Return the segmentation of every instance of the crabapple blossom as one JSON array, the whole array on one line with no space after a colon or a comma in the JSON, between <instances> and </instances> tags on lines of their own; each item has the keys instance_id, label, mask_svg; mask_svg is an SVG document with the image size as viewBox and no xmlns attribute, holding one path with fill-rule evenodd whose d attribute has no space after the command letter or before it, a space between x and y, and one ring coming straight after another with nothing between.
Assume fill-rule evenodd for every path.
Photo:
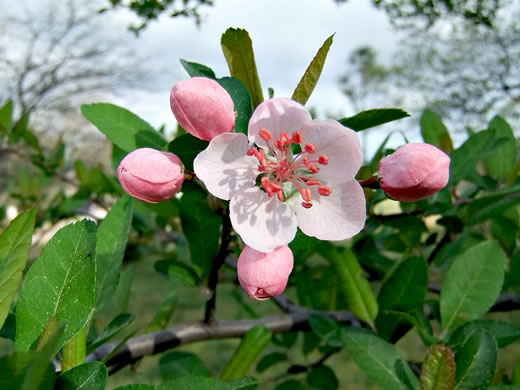
<instances>
[{"instance_id":1,"label":"crabapple blossom","mask_svg":"<svg viewBox=\"0 0 520 390\"><path fill-rule=\"evenodd\" d=\"M404 202L411 202L423 199L436 193L447 185L449 178L449 174L450 158L445 153L434 146L429 144L419 143L410 143L401 147L395 152L383 159L380 164L378 169L380 177L380 186L392 199Z\"/></svg>"},{"instance_id":2,"label":"crabapple blossom","mask_svg":"<svg viewBox=\"0 0 520 390\"><path fill-rule=\"evenodd\" d=\"M172 198L179 190L184 179L183 171L184 167L179 157L174 154L163 152L149 148L140 148L127 155L121 162L117 170L117 176L122 186L126 193L135 198L150 203L154 203Z\"/></svg>"},{"instance_id":3,"label":"crabapple blossom","mask_svg":"<svg viewBox=\"0 0 520 390\"><path fill-rule=\"evenodd\" d=\"M268 253L260 252L246 245L238 258L237 269L238 278L242 287L251 298L259 300L263 300L282 293L287 285L288 278L293 268L293 255L288 245L277 247L273 252Z\"/></svg>"},{"instance_id":4,"label":"crabapple blossom","mask_svg":"<svg viewBox=\"0 0 520 390\"><path fill-rule=\"evenodd\" d=\"M200 139L209 141L214 137L225 132L230 132L234 129L235 121L234 103L228 92L216 81L205 77L194 77L187 80L179 81L172 89L170 97L170 106L178 122L187 132Z\"/></svg>"},{"instance_id":5,"label":"crabapple blossom","mask_svg":"<svg viewBox=\"0 0 520 390\"><path fill-rule=\"evenodd\" d=\"M194 162L194 169L197 176L214 196L230 201L230 217L233 228L248 246L262 252L272 252L275 248L289 243L295 236L298 226L305 234L324 240L344 240L356 234L363 228L366 216L364 194L362 188L354 178L362 163L361 148L357 134L332 120L312 120L310 114L301 104L286 98L274 98L261 103L253 113L248 126L248 136L236 133L224 133L212 139L208 147L197 156Z\"/></svg>"}]
</instances>

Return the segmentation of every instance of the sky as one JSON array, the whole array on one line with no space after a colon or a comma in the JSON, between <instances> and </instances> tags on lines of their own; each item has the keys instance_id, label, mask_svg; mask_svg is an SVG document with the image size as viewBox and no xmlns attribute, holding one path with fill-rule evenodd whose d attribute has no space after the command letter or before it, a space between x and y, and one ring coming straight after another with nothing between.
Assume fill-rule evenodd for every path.
<instances>
[{"instance_id":1,"label":"sky","mask_svg":"<svg viewBox=\"0 0 520 390\"><path fill-rule=\"evenodd\" d=\"M134 91L129 95L122 94L116 98L116 102L135 112L155 126L165 124L167 129L173 129L175 125L169 106L169 95L171 88L177 81L188 77L179 62L180 58L210 66L219 77L228 76L229 72L220 45L220 37L228 27L245 28L251 36L258 70L265 97L269 86L274 88L275 96L290 97L308 65L325 40L331 35L335 34L320 80L306 107L316 107L319 117L324 118L328 113L337 118L354 114L345 96L341 93L338 83L339 76L345 72L348 54L356 48L367 44L376 48L381 62L389 62L398 43L398 39L385 13L375 9L368 0L351 0L340 5L331 0L216 0L214 7L202 7L203 22L198 28L192 19L161 17L158 22L152 22L134 43L136 52L150 62L150 67L160 81L145 91ZM129 17L121 14L122 19Z\"/></svg>"}]
</instances>

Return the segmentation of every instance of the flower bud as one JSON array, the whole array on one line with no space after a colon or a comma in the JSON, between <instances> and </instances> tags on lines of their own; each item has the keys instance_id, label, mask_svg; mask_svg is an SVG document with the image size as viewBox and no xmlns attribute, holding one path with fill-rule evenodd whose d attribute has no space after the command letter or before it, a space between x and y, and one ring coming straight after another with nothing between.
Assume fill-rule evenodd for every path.
<instances>
[{"instance_id":1,"label":"flower bud","mask_svg":"<svg viewBox=\"0 0 520 390\"><path fill-rule=\"evenodd\" d=\"M116 173L122 186L126 193L135 198L150 203L156 203L163 200L171 199L180 188L184 179L183 171L184 167L179 157L171 153L162 152L151 148L142 148L134 151L127 155L121 162Z\"/></svg>"},{"instance_id":2,"label":"flower bud","mask_svg":"<svg viewBox=\"0 0 520 390\"><path fill-rule=\"evenodd\" d=\"M279 247L272 252L268 253L260 252L247 246L243 249L238 259L237 270L239 281L242 287L251 298L259 300L264 300L283 292L287 284L289 275L293 267L293 256L292 252L287 245Z\"/></svg>"},{"instance_id":3,"label":"flower bud","mask_svg":"<svg viewBox=\"0 0 520 390\"><path fill-rule=\"evenodd\" d=\"M449 178L449 172L450 158L444 152L429 144L419 143L410 143L401 147L397 151L383 159L380 164L378 169L380 177L380 186L392 199L404 202L411 202L423 199L436 193L447 185Z\"/></svg>"},{"instance_id":4,"label":"flower bud","mask_svg":"<svg viewBox=\"0 0 520 390\"><path fill-rule=\"evenodd\" d=\"M233 100L226 90L219 84L215 80L203 77L194 77L192 78L178 82L172 89L170 97L170 106L178 122L187 132L200 139L208 141L220 134L226 132L231 132L235 126L235 116Z\"/></svg>"}]
</instances>

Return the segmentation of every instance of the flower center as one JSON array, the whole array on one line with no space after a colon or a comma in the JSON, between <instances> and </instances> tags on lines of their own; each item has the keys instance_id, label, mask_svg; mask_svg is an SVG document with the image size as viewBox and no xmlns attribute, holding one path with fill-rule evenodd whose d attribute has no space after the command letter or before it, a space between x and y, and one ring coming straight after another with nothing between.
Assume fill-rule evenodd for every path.
<instances>
[{"instance_id":1,"label":"flower center","mask_svg":"<svg viewBox=\"0 0 520 390\"><path fill-rule=\"evenodd\" d=\"M256 157L259 162L258 170L262 173L260 181L261 186L270 197L277 196L280 201L284 201L285 197L283 189L285 183L290 183L303 199L302 206L306 208L312 207L312 192L310 187L317 186L318 193L322 196L329 196L332 192L331 188L322 184L314 175L320 171L319 165L328 165L328 156L324 154L315 158L316 146L310 142L303 145L302 151L293 156L292 144L302 145L303 141L300 131L294 132L291 137L283 131L278 140L273 140L272 132L263 128L259 132L260 137L266 141L268 152L263 149L253 146L248 150L247 155Z\"/></svg>"}]
</instances>

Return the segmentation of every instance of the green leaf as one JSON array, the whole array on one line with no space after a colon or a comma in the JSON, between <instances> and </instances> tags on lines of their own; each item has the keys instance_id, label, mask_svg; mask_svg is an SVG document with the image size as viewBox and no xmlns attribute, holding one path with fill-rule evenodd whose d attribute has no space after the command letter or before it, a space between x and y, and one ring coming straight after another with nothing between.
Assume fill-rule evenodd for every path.
<instances>
[{"instance_id":1,"label":"green leaf","mask_svg":"<svg viewBox=\"0 0 520 390\"><path fill-rule=\"evenodd\" d=\"M248 131L248 126L249 120L252 114L252 106L251 97L247 89L241 81L235 78L229 77L217 79L217 82L224 88L225 88L230 95L234 103L236 115L235 126L234 131L243 133L247 135Z\"/></svg>"},{"instance_id":2,"label":"green leaf","mask_svg":"<svg viewBox=\"0 0 520 390\"><path fill-rule=\"evenodd\" d=\"M99 226L97 236L96 261L96 291L97 299L96 306L98 310L106 304L115 293L119 280L122 262L123 259L133 215L133 207L132 198L127 195L125 195L114 205Z\"/></svg>"},{"instance_id":3,"label":"green leaf","mask_svg":"<svg viewBox=\"0 0 520 390\"><path fill-rule=\"evenodd\" d=\"M363 276L363 272L354 253L348 249L334 247L330 245L322 245L321 253L332 265L339 280L340 290L346 301L350 310L359 318L367 323L372 324L377 315L378 309L377 301L368 281Z\"/></svg>"},{"instance_id":4,"label":"green leaf","mask_svg":"<svg viewBox=\"0 0 520 390\"><path fill-rule=\"evenodd\" d=\"M248 331L244 336L241 342L235 351L229 363L224 370L221 376L221 379L226 381L242 377L247 373L249 369L254 363L262 352L271 341L272 333L270 330L263 325L257 325Z\"/></svg>"},{"instance_id":5,"label":"green leaf","mask_svg":"<svg viewBox=\"0 0 520 390\"><path fill-rule=\"evenodd\" d=\"M496 139L496 133L495 129L491 129L479 132L474 134L469 138L458 148L450 154L451 163L450 164L450 183L455 183L470 176L474 171L476 164L480 161L493 153L503 145L503 139Z\"/></svg>"},{"instance_id":6,"label":"green leaf","mask_svg":"<svg viewBox=\"0 0 520 390\"><path fill-rule=\"evenodd\" d=\"M508 141L505 143L484 160L487 171L492 178L501 179L505 179L514 167L517 156L517 151L516 140L512 129L508 123L500 116L495 116L489 124L489 128L495 130L495 138L503 138Z\"/></svg>"},{"instance_id":7,"label":"green leaf","mask_svg":"<svg viewBox=\"0 0 520 390\"><path fill-rule=\"evenodd\" d=\"M467 250L455 259L446 276L440 298L440 306L441 322L444 329L451 330L465 323L476 319L485 313L495 302L500 292L504 278L505 255L496 241L487 240L480 243Z\"/></svg>"},{"instance_id":8,"label":"green leaf","mask_svg":"<svg viewBox=\"0 0 520 390\"><path fill-rule=\"evenodd\" d=\"M421 133L424 141L437 147L449 154L453 151L453 144L448 130L442 121L440 116L436 113L430 110L425 110L422 115L420 121L421 129Z\"/></svg>"},{"instance_id":9,"label":"green leaf","mask_svg":"<svg viewBox=\"0 0 520 390\"><path fill-rule=\"evenodd\" d=\"M365 373L372 381L386 390L396 390L419 389L419 384L418 379L413 373L406 362L400 355L395 346L385 341L366 329L352 327L348 327L343 329L342 338L343 342L351 357L354 361Z\"/></svg>"},{"instance_id":10,"label":"green leaf","mask_svg":"<svg viewBox=\"0 0 520 390\"><path fill-rule=\"evenodd\" d=\"M144 384L132 384L130 385L120 386L114 389L115 390L155 390L158 388L154 385Z\"/></svg>"},{"instance_id":11,"label":"green leaf","mask_svg":"<svg viewBox=\"0 0 520 390\"><path fill-rule=\"evenodd\" d=\"M160 150L165 146L167 142L162 135L158 132L148 123L131 112L121 107L107 103L93 103L95 104L82 105L81 110L84 116L112 141L116 145L127 153L131 152L138 148L148 147Z\"/></svg>"},{"instance_id":12,"label":"green leaf","mask_svg":"<svg viewBox=\"0 0 520 390\"><path fill-rule=\"evenodd\" d=\"M131 314L127 313L121 313L109 323L105 329L96 338L87 348L87 354L89 354L105 343L124 329L129 325L135 320L135 316Z\"/></svg>"},{"instance_id":13,"label":"green leaf","mask_svg":"<svg viewBox=\"0 0 520 390\"><path fill-rule=\"evenodd\" d=\"M170 381L162 385L156 387L157 390L232 390L251 390L256 388L257 384L256 380L252 378L242 378L226 382L221 381L214 378L206 377L184 376Z\"/></svg>"},{"instance_id":14,"label":"green leaf","mask_svg":"<svg viewBox=\"0 0 520 390\"><path fill-rule=\"evenodd\" d=\"M264 100L261 86L257 71L251 39L248 32L244 29L232 28L228 28L221 38L221 46L229 68L231 76L236 78L242 82L248 90L252 98L253 108L255 108Z\"/></svg>"},{"instance_id":15,"label":"green leaf","mask_svg":"<svg viewBox=\"0 0 520 390\"><path fill-rule=\"evenodd\" d=\"M165 329L177 305L178 300L177 295L173 290L160 304L151 322L147 328L145 333L150 333L159 331Z\"/></svg>"},{"instance_id":16,"label":"green leaf","mask_svg":"<svg viewBox=\"0 0 520 390\"><path fill-rule=\"evenodd\" d=\"M337 322L329 318L319 315L311 315L308 321L311 328L320 338L330 346L336 348L341 346L342 342L340 334L341 328Z\"/></svg>"},{"instance_id":17,"label":"green leaf","mask_svg":"<svg viewBox=\"0 0 520 390\"><path fill-rule=\"evenodd\" d=\"M180 351L171 351L161 356L159 363L159 368L160 374L163 380L166 381L174 379L178 377L184 376L209 377L209 372L202 360L196 355L192 353Z\"/></svg>"},{"instance_id":18,"label":"green leaf","mask_svg":"<svg viewBox=\"0 0 520 390\"><path fill-rule=\"evenodd\" d=\"M187 171L193 172L193 161L199 153L205 149L209 145L208 141L201 140L195 137L190 134L184 134L171 141L168 146L168 150L178 156L182 161Z\"/></svg>"},{"instance_id":19,"label":"green leaf","mask_svg":"<svg viewBox=\"0 0 520 390\"><path fill-rule=\"evenodd\" d=\"M29 352L20 352L2 356L0 358L0 389L14 389L19 390L27 376L27 370L32 360L36 357L37 353L36 351ZM47 368L42 377L36 378L36 382L39 382L39 390L49 390L53 389L55 380L55 371L49 358L47 364Z\"/></svg>"},{"instance_id":20,"label":"green leaf","mask_svg":"<svg viewBox=\"0 0 520 390\"><path fill-rule=\"evenodd\" d=\"M475 211L467 223L471 225L480 223L490 218L502 215L507 210L515 206L520 203L520 199L515 193L514 195L500 199L499 197L474 199L469 206L470 208L469 212Z\"/></svg>"},{"instance_id":21,"label":"green leaf","mask_svg":"<svg viewBox=\"0 0 520 390\"><path fill-rule=\"evenodd\" d=\"M55 390L75 390L79 389L84 390L104 390L107 384L108 378L108 372L106 366L100 362L88 362L75 367L57 377Z\"/></svg>"},{"instance_id":22,"label":"green leaf","mask_svg":"<svg viewBox=\"0 0 520 390\"><path fill-rule=\"evenodd\" d=\"M187 61L183 59L179 59L181 64L188 74L192 77L205 77L213 79L217 79L216 78L214 71L210 68L204 65L198 63L192 62Z\"/></svg>"},{"instance_id":23,"label":"green leaf","mask_svg":"<svg viewBox=\"0 0 520 390\"><path fill-rule=\"evenodd\" d=\"M312 93L318 81L322 71L328 52L333 41L334 34L328 38L320 48L303 75L292 96L292 100L299 102L303 105L305 105Z\"/></svg>"},{"instance_id":24,"label":"green leaf","mask_svg":"<svg viewBox=\"0 0 520 390\"><path fill-rule=\"evenodd\" d=\"M351 117L343 118L337 121L344 126L356 131L360 131L410 116L408 113L403 110L394 108L384 108L382 109L372 109L361 112Z\"/></svg>"},{"instance_id":25,"label":"green leaf","mask_svg":"<svg viewBox=\"0 0 520 390\"><path fill-rule=\"evenodd\" d=\"M56 331L35 355L27 367L25 371L20 389L23 390L43 390L42 387L44 388L52 389L55 381L55 377L53 374L49 379L49 367L53 368L52 361L63 340L64 334L64 328L60 327Z\"/></svg>"},{"instance_id":26,"label":"green leaf","mask_svg":"<svg viewBox=\"0 0 520 390\"><path fill-rule=\"evenodd\" d=\"M181 223L183 231L188 241L190 250L192 264L198 274L202 277L207 275L210 269L214 258L217 254L219 249L219 241L220 235L221 219L209 206L206 202L206 199L201 197L199 193L190 191L185 191L180 201L181 205Z\"/></svg>"},{"instance_id":27,"label":"green leaf","mask_svg":"<svg viewBox=\"0 0 520 390\"><path fill-rule=\"evenodd\" d=\"M457 351L455 359L456 369L455 385L454 390L483 390L487 389L493 377L495 371L497 356L497 346L493 337L488 333L484 331L477 331L471 335L461 348Z\"/></svg>"},{"instance_id":28,"label":"green leaf","mask_svg":"<svg viewBox=\"0 0 520 390\"><path fill-rule=\"evenodd\" d=\"M30 209L17 216L0 235L0 328L2 328L11 308L11 304L18 288L24 270L28 259L35 222L36 214L36 209Z\"/></svg>"},{"instance_id":29,"label":"green leaf","mask_svg":"<svg viewBox=\"0 0 520 390\"><path fill-rule=\"evenodd\" d=\"M279 363L288 361L288 357L285 353L277 352L273 352L263 356L258 363L256 367L256 371L260 373L265 371L271 367Z\"/></svg>"},{"instance_id":30,"label":"green leaf","mask_svg":"<svg viewBox=\"0 0 520 390\"><path fill-rule=\"evenodd\" d=\"M480 330L486 331L494 337L497 343L498 348L503 348L510 344L514 343L520 339L520 327L507 322L495 320L477 320L468 323L456 330L450 337L449 342L452 345L464 344L473 332Z\"/></svg>"},{"instance_id":31,"label":"green leaf","mask_svg":"<svg viewBox=\"0 0 520 390\"><path fill-rule=\"evenodd\" d=\"M279 384L273 389L276 390L301 390L305 389L304 385L302 382L292 379L290 379Z\"/></svg>"},{"instance_id":32,"label":"green leaf","mask_svg":"<svg viewBox=\"0 0 520 390\"><path fill-rule=\"evenodd\" d=\"M379 312L376 318L375 323L379 335L388 340L392 340L392 335L395 331L401 319L397 315L385 312L389 310L406 311L412 311L421 310L423 306L428 283L428 267L426 261L421 257L412 257L400 263L383 283L378 295L378 299Z\"/></svg>"},{"instance_id":33,"label":"green leaf","mask_svg":"<svg viewBox=\"0 0 520 390\"><path fill-rule=\"evenodd\" d=\"M450 349L443 345L436 345L430 349L422 365L420 380L421 390L452 390L455 378L455 370L456 370L453 352Z\"/></svg>"},{"instance_id":34,"label":"green leaf","mask_svg":"<svg viewBox=\"0 0 520 390\"><path fill-rule=\"evenodd\" d=\"M412 312L404 312L392 310L390 311L386 311L384 312L395 317L399 320L403 320L409 323L416 328L423 343L426 346L439 343L442 341L433 335L433 330L430 323L428 318L424 314L422 310L416 310Z\"/></svg>"},{"instance_id":35,"label":"green leaf","mask_svg":"<svg viewBox=\"0 0 520 390\"><path fill-rule=\"evenodd\" d=\"M13 110L13 104L12 100L8 100L0 109L0 133L5 133L6 135L11 127Z\"/></svg>"},{"instance_id":36,"label":"green leaf","mask_svg":"<svg viewBox=\"0 0 520 390\"><path fill-rule=\"evenodd\" d=\"M312 389L316 389L331 390L338 389L339 383L337 378L333 370L329 367L325 365L321 365L316 367L312 367L308 374L306 379L307 383Z\"/></svg>"},{"instance_id":37,"label":"green leaf","mask_svg":"<svg viewBox=\"0 0 520 390\"><path fill-rule=\"evenodd\" d=\"M59 325L64 325L62 345L71 339L79 330L85 326L92 315L95 303L95 267L96 225L91 221L83 220L76 223L68 225L58 231L43 249L39 258L33 263L26 276L19 293L16 310L16 333L15 348L19 351L27 351L36 343L51 318L57 316Z\"/></svg>"},{"instance_id":38,"label":"green leaf","mask_svg":"<svg viewBox=\"0 0 520 390\"><path fill-rule=\"evenodd\" d=\"M193 268L183 263L175 261L169 260L158 260L154 265L155 270L169 279L173 281L178 281L184 285L188 287L194 287L198 286L201 282L201 280Z\"/></svg>"}]
</instances>

